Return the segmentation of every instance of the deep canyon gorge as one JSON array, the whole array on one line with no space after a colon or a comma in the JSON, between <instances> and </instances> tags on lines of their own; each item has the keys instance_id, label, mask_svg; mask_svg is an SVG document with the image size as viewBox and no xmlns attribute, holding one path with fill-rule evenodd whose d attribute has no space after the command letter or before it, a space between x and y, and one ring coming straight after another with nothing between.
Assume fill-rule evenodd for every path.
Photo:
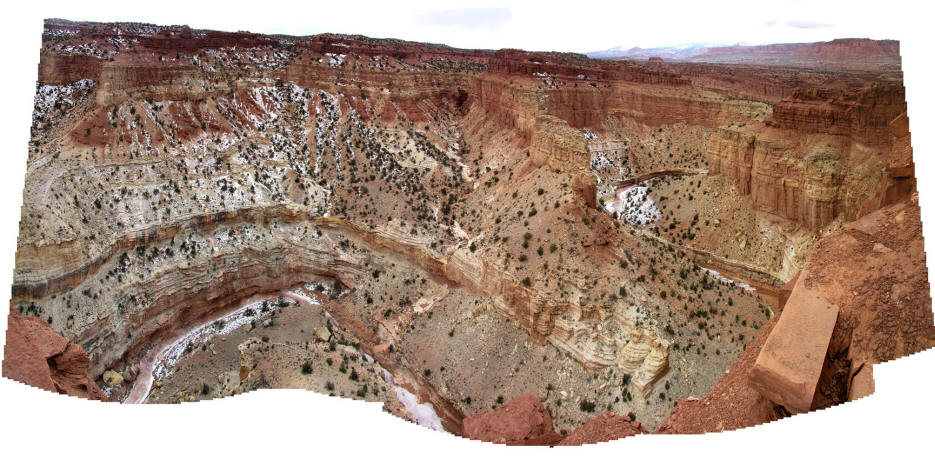
<instances>
[{"instance_id":1,"label":"deep canyon gorge","mask_svg":"<svg viewBox=\"0 0 935 465\"><path fill-rule=\"evenodd\" d=\"M646 433L698 433L742 428L846 402L873 393L872 365L932 348L935 336L898 43L849 38L790 49L763 48L768 60L694 62L600 60L573 53L459 49L441 45L333 34L300 37L197 30L184 26L47 20L42 40L3 368L4 376L59 393L127 403L176 403L222 397L265 388L296 388L378 402L396 416L473 439L510 444L581 444Z\"/></svg>"}]
</instances>

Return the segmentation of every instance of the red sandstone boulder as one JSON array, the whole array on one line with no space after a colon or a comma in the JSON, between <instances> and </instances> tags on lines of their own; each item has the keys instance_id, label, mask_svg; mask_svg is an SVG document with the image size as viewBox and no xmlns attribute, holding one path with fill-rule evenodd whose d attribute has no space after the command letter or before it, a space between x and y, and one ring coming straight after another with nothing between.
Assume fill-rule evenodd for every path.
<instances>
[{"instance_id":1,"label":"red sandstone boulder","mask_svg":"<svg viewBox=\"0 0 935 465\"><path fill-rule=\"evenodd\" d=\"M555 445L563 438L554 431L551 417L540 401L530 393L525 392L493 411L476 414L463 419L463 433L466 438L501 444L514 445Z\"/></svg>"},{"instance_id":2,"label":"red sandstone boulder","mask_svg":"<svg viewBox=\"0 0 935 465\"><path fill-rule=\"evenodd\" d=\"M12 307L8 319L8 325L2 371L2 376L36 387L47 390L79 397L106 401L107 397L86 372L90 362L84 350L78 345L72 343L57 333L41 319L34 316L23 317Z\"/></svg>"},{"instance_id":3,"label":"red sandstone boulder","mask_svg":"<svg viewBox=\"0 0 935 465\"><path fill-rule=\"evenodd\" d=\"M776 327L761 355L771 352L770 359L759 360L750 377L765 394L792 411L816 410L873 393L872 365L915 353L935 346L935 334L917 194L912 194L909 200L882 208L822 237L815 246L790 295ZM828 305L836 308L833 319Z\"/></svg>"},{"instance_id":4,"label":"red sandstone boulder","mask_svg":"<svg viewBox=\"0 0 935 465\"><path fill-rule=\"evenodd\" d=\"M824 297L800 286L796 286L779 316L778 321L759 354L750 372L750 382L766 397L795 414L809 411L817 388L832 335L838 315L838 307ZM807 279L807 269L798 280Z\"/></svg>"},{"instance_id":5,"label":"red sandstone boulder","mask_svg":"<svg viewBox=\"0 0 935 465\"><path fill-rule=\"evenodd\" d=\"M791 295L793 289L799 277L799 273L796 273L796 275L779 289L778 296L778 310L784 308L786 303Z\"/></svg>"},{"instance_id":6,"label":"red sandstone boulder","mask_svg":"<svg viewBox=\"0 0 935 465\"><path fill-rule=\"evenodd\" d=\"M599 443L636 435L646 433L639 423L632 421L626 416L620 416L610 412L604 412L576 429L557 445L564 446L591 444Z\"/></svg>"}]
</instances>

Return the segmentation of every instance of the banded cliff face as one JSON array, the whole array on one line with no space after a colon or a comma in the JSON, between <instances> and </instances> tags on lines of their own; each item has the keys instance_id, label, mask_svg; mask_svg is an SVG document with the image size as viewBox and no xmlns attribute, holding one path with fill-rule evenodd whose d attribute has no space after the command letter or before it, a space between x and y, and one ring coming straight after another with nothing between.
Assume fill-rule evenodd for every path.
<instances>
[{"instance_id":1,"label":"banded cliff face","mask_svg":"<svg viewBox=\"0 0 935 465\"><path fill-rule=\"evenodd\" d=\"M417 240L364 214L341 211L347 222L334 223L324 218L335 212L337 184L367 177L354 171L356 162L367 163L371 192L382 189L374 178L407 182L431 172L448 183L469 179L473 172L460 162L462 138L476 138L490 130L524 133L523 128L499 124L507 119L487 113L501 111L516 119L521 106L508 101L501 109L484 96L485 82L500 82L508 93L526 93L539 100L538 77L513 75L527 70L506 59L499 69L478 75L489 55L485 52L455 53L403 44L377 43L345 37L320 37L280 49L251 35L203 34L185 29L113 34L82 25L77 31L49 28L62 39L48 41L39 77L53 101L48 108L38 105L34 137L45 144L33 151L25 204L36 211L50 209L56 215L27 215L18 250L14 301L86 348L91 356L90 372L96 376L121 359L138 357L155 340L249 297L327 276L355 288L363 266L333 248L338 239L318 245L305 243L331 229L337 237L356 236L365 247L401 254L438 278L493 299L494 308L529 330L533 342L555 344L591 368L615 366L634 376L634 382L644 394L668 368L668 342L623 313L571 301L532 289L495 259L433 245L446 236L448 227L433 226L423 233L437 240ZM518 143L533 153L531 169L552 169L570 174L573 205L593 209L596 195L583 133L563 120L530 106L529 141ZM414 222L432 214L427 206L437 195L406 184L399 196L415 198L405 208L384 198L373 204L380 210ZM122 36L117 53L99 56L74 55L77 40L110 41ZM582 113L577 123L594 122L609 110L591 107L600 93L568 93L587 108L559 114ZM686 85L675 77L649 78L608 70L605 78L645 84ZM473 111L477 124L462 134L444 127ZM363 146L361 136L379 139L399 138L392 147ZM242 56L232 47L245 47L245 41L256 41ZM613 322L594 333L594 321ZM189 60L172 57L172 52L195 55ZM415 135L415 124L433 128ZM167 53L156 60L145 57L151 53ZM566 64L561 73L579 73ZM513 77L524 83L510 87Z\"/></svg>"},{"instance_id":2,"label":"banded cliff face","mask_svg":"<svg viewBox=\"0 0 935 465\"><path fill-rule=\"evenodd\" d=\"M13 289L13 304L23 313L40 317L88 352L92 377L134 362L166 335L214 316L248 298L318 280L337 280L359 297L348 311L392 344L409 335L388 330L391 311L412 312L412 305L373 303L387 259L423 273L434 283L459 290L523 328L533 344L550 344L621 389L633 388L660 416L678 396L703 396L771 314L757 297L702 270L692 257L713 255L651 232L655 218L637 226L598 207L598 189L624 180L635 186L658 175L702 176L705 148L711 174L725 174L759 210L774 210L810 226L904 196L912 174L904 116L878 126L899 108L899 97L882 86L853 94L803 90L787 101L789 83L773 72L765 80L779 87L761 91L731 89L731 69L707 69L696 74L635 63L603 63L572 54L476 51L355 36L274 37L133 24L111 25L49 21L43 45ZM910 162L890 169L892 182L875 179L883 147ZM652 394L661 383L669 397Z\"/></svg>"},{"instance_id":3,"label":"banded cliff face","mask_svg":"<svg viewBox=\"0 0 935 465\"><path fill-rule=\"evenodd\" d=\"M475 78L475 91L479 104L505 125L514 127L528 138L535 123L534 115L544 113L563 119L574 128L601 128L608 117L630 118L652 126L681 123L711 127L716 127L734 121L747 121L768 110L768 104L744 99L727 99L723 95L694 86L687 77L667 70L630 62L592 62L580 57L576 60L560 54L539 54L516 51L498 51L490 61L487 72Z\"/></svg>"},{"instance_id":4,"label":"banded cliff face","mask_svg":"<svg viewBox=\"0 0 935 465\"><path fill-rule=\"evenodd\" d=\"M850 221L892 202L905 199L914 188L914 180L903 86L899 84L885 84L844 92L827 92L822 90L800 91L773 106L771 119L761 124L747 126L737 125L720 128L708 143L709 174L721 174L733 179L742 195L749 195L756 208L800 223L812 230L823 228L840 216L846 221Z\"/></svg>"}]
</instances>

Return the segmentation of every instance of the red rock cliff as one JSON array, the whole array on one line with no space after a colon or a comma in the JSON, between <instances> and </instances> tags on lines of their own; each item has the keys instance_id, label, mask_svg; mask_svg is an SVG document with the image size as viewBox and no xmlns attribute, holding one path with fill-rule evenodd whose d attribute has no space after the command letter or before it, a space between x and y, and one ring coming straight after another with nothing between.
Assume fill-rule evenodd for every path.
<instances>
[{"instance_id":1,"label":"red rock cliff","mask_svg":"<svg viewBox=\"0 0 935 465\"><path fill-rule=\"evenodd\" d=\"M868 87L848 92L817 90L797 91L794 96L774 105L772 119L757 125L733 125L720 128L708 143L709 173L724 175L735 181L741 194L750 196L756 208L800 223L812 230L823 228L841 214L845 221L853 220L887 204L905 199L914 187L914 181L903 87L898 83Z\"/></svg>"}]
</instances>

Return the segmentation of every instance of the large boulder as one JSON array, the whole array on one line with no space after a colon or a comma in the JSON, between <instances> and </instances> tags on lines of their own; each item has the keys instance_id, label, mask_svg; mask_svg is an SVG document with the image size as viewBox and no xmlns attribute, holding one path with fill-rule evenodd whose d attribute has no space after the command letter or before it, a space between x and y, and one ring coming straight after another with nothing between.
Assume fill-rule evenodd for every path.
<instances>
[{"instance_id":1,"label":"large boulder","mask_svg":"<svg viewBox=\"0 0 935 465\"><path fill-rule=\"evenodd\" d=\"M120 385L124 382L124 377L119 373L113 370L108 370L103 373L102 378L104 382L108 387L112 387Z\"/></svg>"},{"instance_id":2,"label":"large boulder","mask_svg":"<svg viewBox=\"0 0 935 465\"><path fill-rule=\"evenodd\" d=\"M12 307L8 319L8 325L2 371L4 377L47 390L79 397L106 401L107 397L87 373L90 361L88 356L80 346L71 342L57 333L43 320L34 316L23 317Z\"/></svg>"},{"instance_id":3,"label":"large boulder","mask_svg":"<svg viewBox=\"0 0 935 465\"><path fill-rule=\"evenodd\" d=\"M798 286L793 291L774 328L759 354L750 372L750 381L764 396L793 413L809 412L817 388L832 335L838 315L838 307L822 296ZM805 271L799 280L808 279Z\"/></svg>"},{"instance_id":4,"label":"large boulder","mask_svg":"<svg viewBox=\"0 0 935 465\"><path fill-rule=\"evenodd\" d=\"M511 445L553 445L558 443L563 437L554 431L551 417L540 401L532 394L525 392L493 411L476 414L463 419L463 433L466 438L495 443Z\"/></svg>"},{"instance_id":5,"label":"large boulder","mask_svg":"<svg viewBox=\"0 0 935 465\"><path fill-rule=\"evenodd\" d=\"M872 365L915 353L935 346L935 334L917 193L908 200L882 208L822 237L815 246L793 287L776 325L750 374L750 380L765 396L792 412L802 412L826 407L873 393Z\"/></svg>"}]
</instances>

